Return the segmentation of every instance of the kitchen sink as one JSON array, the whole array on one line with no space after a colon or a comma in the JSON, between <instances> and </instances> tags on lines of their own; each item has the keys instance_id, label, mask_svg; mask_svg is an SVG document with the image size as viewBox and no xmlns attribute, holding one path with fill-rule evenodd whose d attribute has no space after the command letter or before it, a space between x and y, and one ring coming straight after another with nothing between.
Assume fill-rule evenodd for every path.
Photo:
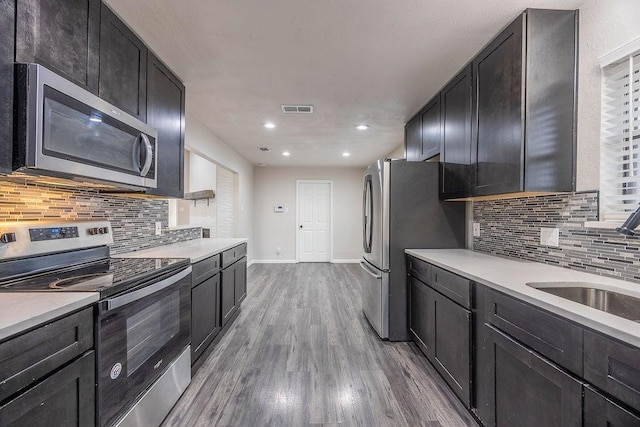
<instances>
[{"instance_id":1,"label":"kitchen sink","mask_svg":"<svg viewBox=\"0 0 640 427\"><path fill-rule=\"evenodd\" d=\"M640 298L626 294L602 288L602 285L594 283L572 282L533 282L526 285L548 293L621 317L627 319L640 323Z\"/></svg>"}]
</instances>

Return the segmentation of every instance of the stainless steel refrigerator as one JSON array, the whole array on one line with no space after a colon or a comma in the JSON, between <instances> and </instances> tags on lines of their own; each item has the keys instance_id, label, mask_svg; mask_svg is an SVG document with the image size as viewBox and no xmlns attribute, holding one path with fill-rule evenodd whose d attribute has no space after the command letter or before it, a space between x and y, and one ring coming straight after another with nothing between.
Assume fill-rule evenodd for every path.
<instances>
[{"instance_id":1,"label":"stainless steel refrigerator","mask_svg":"<svg viewBox=\"0 0 640 427\"><path fill-rule=\"evenodd\" d=\"M367 274L362 291L362 302L365 315L380 337L394 341L406 341L411 340L408 329L408 298L404 250L408 248L463 248L465 243L465 204L461 202L447 202L439 200L438 191L439 164L435 162L408 162L404 160L393 160L381 159L368 167L364 174L363 209L363 258L360 265Z\"/></svg>"}]
</instances>

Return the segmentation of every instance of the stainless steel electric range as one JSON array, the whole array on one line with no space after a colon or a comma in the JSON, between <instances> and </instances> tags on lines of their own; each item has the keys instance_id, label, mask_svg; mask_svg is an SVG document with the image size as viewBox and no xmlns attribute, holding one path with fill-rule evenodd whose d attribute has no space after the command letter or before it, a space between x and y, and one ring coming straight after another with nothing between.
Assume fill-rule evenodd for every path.
<instances>
[{"instance_id":1,"label":"stainless steel electric range","mask_svg":"<svg viewBox=\"0 0 640 427\"><path fill-rule=\"evenodd\" d=\"M188 259L110 259L109 245L113 243L113 233L109 221L0 223L0 292L99 292L100 298L95 309L96 376L97 380L96 423L101 426L159 425L190 382L191 268Z\"/></svg>"}]
</instances>

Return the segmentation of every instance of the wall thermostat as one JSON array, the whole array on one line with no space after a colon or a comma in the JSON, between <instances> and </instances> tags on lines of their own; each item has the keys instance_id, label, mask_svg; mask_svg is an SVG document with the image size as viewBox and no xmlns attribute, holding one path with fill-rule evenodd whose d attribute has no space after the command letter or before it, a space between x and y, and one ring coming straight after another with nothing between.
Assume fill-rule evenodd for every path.
<instances>
[{"instance_id":1,"label":"wall thermostat","mask_svg":"<svg viewBox=\"0 0 640 427\"><path fill-rule=\"evenodd\" d=\"M286 210L285 209L283 205L275 205L274 208L274 212L277 213L282 213Z\"/></svg>"}]
</instances>

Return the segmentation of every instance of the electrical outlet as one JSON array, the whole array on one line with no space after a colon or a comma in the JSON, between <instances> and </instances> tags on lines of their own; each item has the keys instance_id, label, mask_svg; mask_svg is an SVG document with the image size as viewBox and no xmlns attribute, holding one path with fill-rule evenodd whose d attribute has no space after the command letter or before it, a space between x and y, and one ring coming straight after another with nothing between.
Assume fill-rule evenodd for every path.
<instances>
[{"instance_id":1,"label":"electrical outlet","mask_svg":"<svg viewBox=\"0 0 640 427\"><path fill-rule=\"evenodd\" d=\"M480 237L480 223L474 222L473 225L473 237Z\"/></svg>"},{"instance_id":2,"label":"electrical outlet","mask_svg":"<svg viewBox=\"0 0 640 427\"><path fill-rule=\"evenodd\" d=\"M553 247L559 247L559 228L540 228L540 245L548 246Z\"/></svg>"},{"instance_id":3,"label":"electrical outlet","mask_svg":"<svg viewBox=\"0 0 640 427\"><path fill-rule=\"evenodd\" d=\"M158 221L159 222L155 222L155 234L156 236L160 236L161 234L161 227L162 223Z\"/></svg>"},{"instance_id":4,"label":"electrical outlet","mask_svg":"<svg viewBox=\"0 0 640 427\"><path fill-rule=\"evenodd\" d=\"M276 250L276 254L279 255L281 254L281 247L277 247Z\"/></svg>"}]
</instances>

